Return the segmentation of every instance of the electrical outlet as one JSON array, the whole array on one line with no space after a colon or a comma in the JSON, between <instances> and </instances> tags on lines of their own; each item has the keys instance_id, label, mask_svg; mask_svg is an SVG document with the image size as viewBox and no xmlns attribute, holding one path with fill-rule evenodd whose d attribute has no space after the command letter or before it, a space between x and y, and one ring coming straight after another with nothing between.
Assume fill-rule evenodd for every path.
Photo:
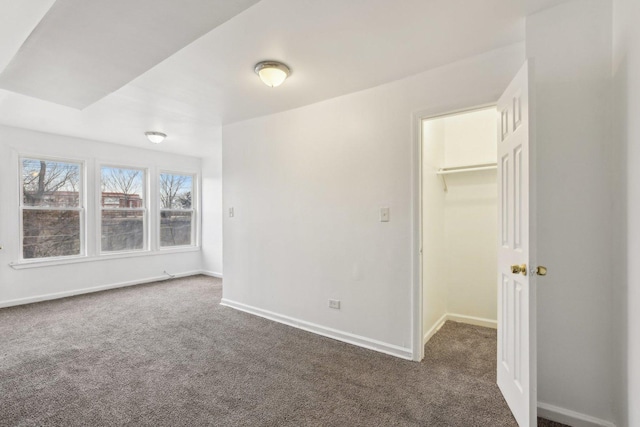
<instances>
[{"instance_id":1,"label":"electrical outlet","mask_svg":"<svg viewBox=\"0 0 640 427\"><path fill-rule=\"evenodd\" d=\"M331 300L330 298L329 303L329 307L333 309L340 309L340 300Z\"/></svg>"},{"instance_id":2,"label":"electrical outlet","mask_svg":"<svg viewBox=\"0 0 640 427\"><path fill-rule=\"evenodd\" d=\"M231 207L229 209L229 217L234 217L234 209L235 208Z\"/></svg>"}]
</instances>

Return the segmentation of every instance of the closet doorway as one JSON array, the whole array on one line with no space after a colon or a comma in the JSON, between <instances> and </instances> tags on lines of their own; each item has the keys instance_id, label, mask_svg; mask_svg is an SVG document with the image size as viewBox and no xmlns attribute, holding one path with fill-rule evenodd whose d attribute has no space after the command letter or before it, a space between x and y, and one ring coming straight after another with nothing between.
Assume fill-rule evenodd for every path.
<instances>
[{"instance_id":1,"label":"closet doorway","mask_svg":"<svg viewBox=\"0 0 640 427\"><path fill-rule=\"evenodd\" d=\"M422 318L423 346L447 320L493 328L497 328L497 305L498 301L497 274L497 242L498 211L496 158L497 141L496 108L494 106L433 118L423 119L421 123L422 140L421 191L422 207Z\"/></svg>"}]
</instances>

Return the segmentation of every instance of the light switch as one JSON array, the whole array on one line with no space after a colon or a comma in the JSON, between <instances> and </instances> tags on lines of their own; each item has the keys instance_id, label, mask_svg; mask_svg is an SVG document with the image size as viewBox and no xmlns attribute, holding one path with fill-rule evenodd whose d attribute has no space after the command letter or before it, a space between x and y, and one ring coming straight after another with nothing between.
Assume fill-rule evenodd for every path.
<instances>
[{"instance_id":1,"label":"light switch","mask_svg":"<svg viewBox=\"0 0 640 427\"><path fill-rule=\"evenodd\" d=\"M380 222L389 222L390 220L390 209L387 207L383 207L381 208L380 209Z\"/></svg>"},{"instance_id":2,"label":"light switch","mask_svg":"<svg viewBox=\"0 0 640 427\"><path fill-rule=\"evenodd\" d=\"M234 209L235 208L231 207L229 209L229 217L234 217Z\"/></svg>"}]
</instances>

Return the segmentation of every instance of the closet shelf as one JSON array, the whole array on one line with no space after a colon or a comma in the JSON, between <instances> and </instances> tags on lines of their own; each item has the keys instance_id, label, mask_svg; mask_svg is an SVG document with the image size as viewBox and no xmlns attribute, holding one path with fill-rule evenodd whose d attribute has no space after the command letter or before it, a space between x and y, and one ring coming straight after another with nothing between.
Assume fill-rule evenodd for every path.
<instances>
[{"instance_id":1,"label":"closet shelf","mask_svg":"<svg viewBox=\"0 0 640 427\"><path fill-rule=\"evenodd\" d=\"M464 166L455 167L441 168L437 170L436 175L440 175L442 178L445 193L448 189L446 182L445 175L459 173L479 171L489 170L493 170L497 169L497 163L489 163L487 164L480 164Z\"/></svg>"},{"instance_id":2,"label":"closet shelf","mask_svg":"<svg viewBox=\"0 0 640 427\"><path fill-rule=\"evenodd\" d=\"M477 171L497 169L497 163L490 163L488 164L480 164L465 166L453 167L445 168L441 168L435 173L438 175L443 175L457 173Z\"/></svg>"}]
</instances>

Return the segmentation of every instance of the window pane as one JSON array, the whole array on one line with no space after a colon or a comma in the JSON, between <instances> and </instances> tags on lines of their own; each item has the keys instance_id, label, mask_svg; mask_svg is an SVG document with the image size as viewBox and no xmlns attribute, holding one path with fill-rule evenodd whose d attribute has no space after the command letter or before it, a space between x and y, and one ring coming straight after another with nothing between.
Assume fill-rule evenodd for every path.
<instances>
[{"instance_id":1,"label":"window pane","mask_svg":"<svg viewBox=\"0 0 640 427\"><path fill-rule=\"evenodd\" d=\"M186 209L192 209L193 176L189 175L180 175L165 173L160 173L160 189L161 209L171 209L175 210Z\"/></svg>"},{"instance_id":2,"label":"window pane","mask_svg":"<svg viewBox=\"0 0 640 427\"><path fill-rule=\"evenodd\" d=\"M140 250L144 248L144 211L117 210L102 210L101 233L101 248L103 252L115 251Z\"/></svg>"},{"instance_id":3,"label":"window pane","mask_svg":"<svg viewBox=\"0 0 640 427\"><path fill-rule=\"evenodd\" d=\"M52 210L24 210L23 212L23 258L27 259L79 255L80 251L80 211Z\"/></svg>"},{"instance_id":4,"label":"window pane","mask_svg":"<svg viewBox=\"0 0 640 427\"><path fill-rule=\"evenodd\" d=\"M28 206L59 207L80 207L80 164L45 160L23 159L22 164L23 198L23 205Z\"/></svg>"},{"instance_id":5,"label":"window pane","mask_svg":"<svg viewBox=\"0 0 640 427\"><path fill-rule=\"evenodd\" d=\"M160 238L160 242L161 246L172 246L191 245L192 225L192 212L186 211L161 211Z\"/></svg>"},{"instance_id":6,"label":"window pane","mask_svg":"<svg viewBox=\"0 0 640 427\"><path fill-rule=\"evenodd\" d=\"M105 166L101 168L101 183L102 191L101 204L103 208L144 208L143 192L144 184L144 171L139 169L128 169Z\"/></svg>"}]
</instances>

